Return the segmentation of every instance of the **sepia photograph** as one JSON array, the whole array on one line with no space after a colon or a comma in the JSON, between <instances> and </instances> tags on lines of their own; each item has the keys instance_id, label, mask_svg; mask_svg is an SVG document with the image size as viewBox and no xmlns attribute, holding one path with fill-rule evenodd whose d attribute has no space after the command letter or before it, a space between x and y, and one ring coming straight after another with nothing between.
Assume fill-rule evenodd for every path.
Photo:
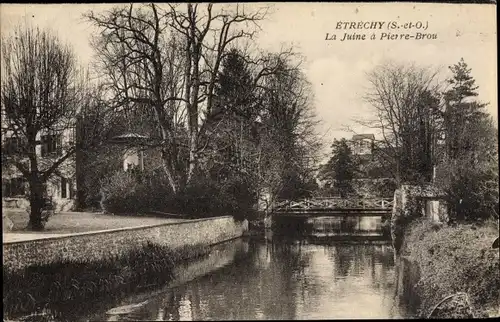
<instances>
[{"instance_id":1,"label":"sepia photograph","mask_svg":"<svg viewBox=\"0 0 500 322\"><path fill-rule=\"evenodd\" d=\"M414 2L358 2L122 3L0 4L0 74L3 272L3 321L152 321L500 318L499 189L496 2L440 3Z\"/></svg>"}]
</instances>

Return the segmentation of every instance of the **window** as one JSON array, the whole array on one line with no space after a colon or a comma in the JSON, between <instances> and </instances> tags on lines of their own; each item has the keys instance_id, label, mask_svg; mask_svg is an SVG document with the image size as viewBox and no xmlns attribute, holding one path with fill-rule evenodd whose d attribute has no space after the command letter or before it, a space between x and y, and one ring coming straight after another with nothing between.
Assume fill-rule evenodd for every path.
<instances>
[{"instance_id":1,"label":"window","mask_svg":"<svg viewBox=\"0 0 500 322\"><path fill-rule=\"evenodd\" d=\"M73 180L68 180L69 192L69 197L70 199L74 199L75 195L75 192L73 188Z\"/></svg>"},{"instance_id":2,"label":"window","mask_svg":"<svg viewBox=\"0 0 500 322\"><path fill-rule=\"evenodd\" d=\"M23 140L21 138L15 137L7 137L5 140L4 148L3 152L10 155L17 154L24 152L23 144Z\"/></svg>"},{"instance_id":3,"label":"window","mask_svg":"<svg viewBox=\"0 0 500 322\"><path fill-rule=\"evenodd\" d=\"M19 178L14 178L5 180L2 188L2 193L3 197L13 197L24 196L25 194L25 188L26 180L22 177L17 177Z\"/></svg>"},{"instance_id":4,"label":"window","mask_svg":"<svg viewBox=\"0 0 500 322\"><path fill-rule=\"evenodd\" d=\"M43 135L41 138L42 149L41 152L42 157L44 157L53 154L57 155L61 155L62 139L61 135Z\"/></svg>"},{"instance_id":5,"label":"window","mask_svg":"<svg viewBox=\"0 0 500 322\"><path fill-rule=\"evenodd\" d=\"M61 198L67 198L67 187L68 183L66 178L62 177L61 178L61 188L60 186L61 194Z\"/></svg>"},{"instance_id":6,"label":"window","mask_svg":"<svg viewBox=\"0 0 500 322\"><path fill-rule=\"evenodd\" d=\"M76 128L77 127L73 126L72 127L68 129L68 139L69 143L73 145L76 144Z\"/></svg>"}]
</instances>

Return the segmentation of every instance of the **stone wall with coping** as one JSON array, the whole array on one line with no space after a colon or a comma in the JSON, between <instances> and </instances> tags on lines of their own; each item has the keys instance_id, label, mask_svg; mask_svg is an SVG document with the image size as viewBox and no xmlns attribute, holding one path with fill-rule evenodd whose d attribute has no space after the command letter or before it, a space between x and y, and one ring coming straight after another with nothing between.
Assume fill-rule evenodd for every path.
<instances>
[{"instance_id":1,"label":"stone wall with coping","mask_svg":"<svg viewBox=\"0 0 500 322\"><path fill-rule=\"evenodd\" d=\"M4 270L20 269L35 264L48 264L63 259L75 261L96 261L109 259L137 248L147 242L151 242L177 249L187 246L202 245L208 246L240 237L249 229L247 220L240 222L236 221L230 216L219 217L199 219L173 223L160 224L147 226L82 233L34 240L3 243L3 260Z\"/></svg>"},{"instance_id":2,"label":"stone wall with coping","mask_svg":"<svg viewBox=\"0 0 500 322\"><path fill-rule=\"evenodd\" d=\"M411 216L410 209L406 206L413 201L420 201L421 209L419 209L420 214L432 221L439 222L443 222L447 221L447 211L444 196L444 192L431 185L425 186L418 186L402 185L402 188L396 190L394 194L393 211L393 216L397 215L397 210L402 210L404 216Z\"/></svg>"},{"instance_id":3,"label":"stone wall with coping","mask_svg":"<svg viewBox=\"0 0 500 322\"><path fill-rule=\"evenodd\" d=\"M403 185L394 192L393 207L391 217L391 233L392 241L395 251L395 256L398 255L403 242L405 228L412 220L420 217L424 217L433 222L447 222L448 218L446 204L444 198L444 192L432 185L420 186Z\"/></svg>"}]
</instances>

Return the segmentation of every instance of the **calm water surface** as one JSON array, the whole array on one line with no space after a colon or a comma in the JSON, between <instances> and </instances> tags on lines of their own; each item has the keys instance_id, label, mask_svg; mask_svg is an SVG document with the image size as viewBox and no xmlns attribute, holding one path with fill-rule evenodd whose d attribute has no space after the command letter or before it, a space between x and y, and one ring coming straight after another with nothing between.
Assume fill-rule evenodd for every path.
<instances>
[{"instance_id":1,"label":"calm water surface","mask_svg":"<svg viewBox=\"0 0 500 322\"><path fill-rule=\"evenodd\" d=\"M396 281L392 246L387 245L342 244L338 243L320 244L310 244L302 241L256 238L247 240L239 239L217 246L209 257L178 269L176 281L173 286L128 297L117 305L111 306L96 312L89 312L83 320L105 320L109 321L146 320L168 321L173 320L227 320L250 319L324 319L347 318L394 318L405 317L405 313L396 303Z\"/></svg>"}]
</instances>

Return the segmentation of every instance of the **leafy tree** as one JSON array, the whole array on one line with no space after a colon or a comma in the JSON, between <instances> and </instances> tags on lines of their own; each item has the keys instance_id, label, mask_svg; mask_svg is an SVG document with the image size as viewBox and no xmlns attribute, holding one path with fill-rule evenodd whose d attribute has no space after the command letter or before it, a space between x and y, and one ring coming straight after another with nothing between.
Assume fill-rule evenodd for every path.
<instances>
[{"instance_id":1,"label":"leafy tree","mask_svg":"<svg viewBox=\"0 0 500 322\"><path fill-rule=\"evenodd\" d=\"M282 186L278 194L278 199L294 200L311 197L312 191L307 188L313 187L307 185L310 185L310 181L307 181L301 178L297 170L291 169L286 169L282 175Z\"/></svg>"},{"instance_id":2,"label":"leafy tree","mask_svg":"<svg viewBox=\"0 0 500 322\"><path fill-rule=\"evenodd\" d=\"M485 104L473 100L478 94L477 92L478 86L475 85L475 80L471 75L471 70L462 58L457 64L449 67L452 75L447 81L451 87L443 93L445 101L445 109L443 113L444 123L444 128L447 157L451 159L457 158L462 152L471 148L470 143L466 140L471 138L466 131L470 128L470 120L477 119L486 118L487 114L484 110Z\"/></svg>"},{"instance_id":3,"label":"leafy tree","mask_svg":"<svg viewBox=\"0 0 500 322\"><path fill-rule=\"evenodd\" d=\"M102 87L94 85L88 85L89 90L85 101L81 105L81 110L77 117L75 137L77 148L75 152L75 163L77 167L76 176L76 185L78 188L76 192L75 209L86 209L92 207L97 208L100 197L100 181L105 177L111 175L111 172L116 170L117 164L121 158L117 156L117 152L109 153L112 147L105 145L111 130L119 128L114 120L115 116L109 108L102 96ZM109 171L102 171L105 169Z\"/></svg>"},{"instance_id":4,"label":"leafy tree","mask_svg":"<svg viewBox=\"0 0 500 322\"><path fill-rule=\"evenodd\" d=\"M218 169L218 177L228 177L231 172L238 171L247 173L253 170L256 164L256 148L258 139L254 130L258 110L255 103L255 87L253 83L253 77L241 53L233 48L224 60L222 70L219 76L219 82L216 89L216 96L214 100L214 115L207 127L207 133L211 140L207 141L208 146L206 154Z\"/></svg>"},{"instance_id":5,"label":"leafy tree","mask_svg":"<svg viewBox=\"0 0 500 322\"><path fill-rule=\"evenodd\" d=\"M350 194L354 192L352 184L355 174L358 170L357 164L354 159L352 152L345 138L340 139L342 140L334 140L332 147L332 156L328 162L327 167L332 178L334 186L339 192L342 198L346 198Z\"/></svg>"},{"instance_id":6,"label":"leafy tree","mask_svg":"<svg viewBox=\"0 0 500 322\"><path fill-rule=\"evenodd\" d=\"M320 144L314 131L316 123L311 104L311 94L309 84L297 65L290 59L275 54L271 60L276 67L275 72L265 77L259 93L259 100L263 106L261 112L262 129L260 133L260 152L261 156L260 169L261 182L264 187L269 188L272 199L296 199L306 197L310 195L308 182L312 180L318 151Z\"/></svg>"},{"instance_id":7,"label":"leafy tree","mask_svg":"<svg viewBox=\"0 0 500 322\"><path fill-rule=\"evenodd\" d=\"M439 166L442 170L438 183L445 191L451 221L472 221L491 217L498 218L498 145L497 141L498 131L495 127L491 117L481 117L477 116L468 120L467 127L462 138L463 147L455 158L448 158Z\"/></svg>"},{"instance_id":8,"label":"leafy tree","mask_svg":"<svg viewBox=\"0 0 500 322\"><path fill-rule=\"evenodd\" d=\"M408 140L405 145L408 149L403 157L403 164L405 164L407 181L421 183L427 183L432 182L433 168L436 163L435 155L433 150L436 146L438 133L437 126L439 123L438 109L440 104L438 95L426 89L418 95L415 110L414 121L409 123L408 135L414 140Z\"/></svg>"},{"instance_id":9,"label":"leafy tree","mask_svg":"<svg viewBox=\"0 0 500 322\"><path fill-rule=\"evenodd\" d=\"M253 208L257 200L258 178L258 135L256 127L257 109L255 102L255 89L253 76L247 65L242 53L236 49L232 49L222 62L222 69L219 75L219 81L215 92L213 116L207 125L207 135L211 139L206 141L207 146L203 157L198 161L209 175L210 179L218 184L219 189L225 190L227 195L242 207L248 210Z\"/></svg>"},{"instance_id":10,"label":"leafy tree","mask_svg":"<svg viewBox=\"0 0 500 322\"><path fill-rule=\"evenodd\" d=\"M462 57L459 62L453 66L449 66L450 71L452 72L452 76L446 80L452 87L446 91L445 90L444 96L447 101L457 104L463 102L465 99L478 96L477 91L478 87L475 83L475 79L471 75L471 70L465 62Z\"/></svg>"},{"instance_id":11,"label":"leafy tree","mask_svg":"<svg viewBox=\"0 0 500 322\"><path fill-rule=\"evenodd\" d=\"M207 132L211 138L208 150L212 152L210 159L213 164L210 169L213 180L218 180L223 187L233 181L245 185L234 191L244 191L239 203L248 203L245 198L254 200L259 191L271 187L274 197L285 199L296 199L310 196L315 187L312 181L310 166L304 160L312 155L305 149L307 142L314 147L314 138L311 134L311 127L315 124L311 121L307 97L305 92L307 84L298 70L287 61L277 56L277 62L271 62L271 66L279 66L275 71L262 79L263 87L255 85L255 80L258 75L249 65L244 53L232 49L224 61L214 102L214 115L221 114L211 120L211 126L218 131L209 128ZM282 84L289 84L288 88ZM295 89L294 93L288 92Z\"/></svg>"},{"instance_id":12,"label":"leafy tree","mask_svg":"<svg viewBox=\"0 0 500 322\"><path fill-rule=\"evenodd\" d=\"M474 220L487 218L491 216L498 217L498 131L492 119L485 110L486 105L475 100L477 87L474 79L471 75L471 70L462 58L458 63L450 67L452 75L447 82L452 85L444 94L446 102L443 114L446 152L446 158L442 166L442 175L438 183L445 191L451 219L453 221Z\"/></svg>"}]
</instances>

